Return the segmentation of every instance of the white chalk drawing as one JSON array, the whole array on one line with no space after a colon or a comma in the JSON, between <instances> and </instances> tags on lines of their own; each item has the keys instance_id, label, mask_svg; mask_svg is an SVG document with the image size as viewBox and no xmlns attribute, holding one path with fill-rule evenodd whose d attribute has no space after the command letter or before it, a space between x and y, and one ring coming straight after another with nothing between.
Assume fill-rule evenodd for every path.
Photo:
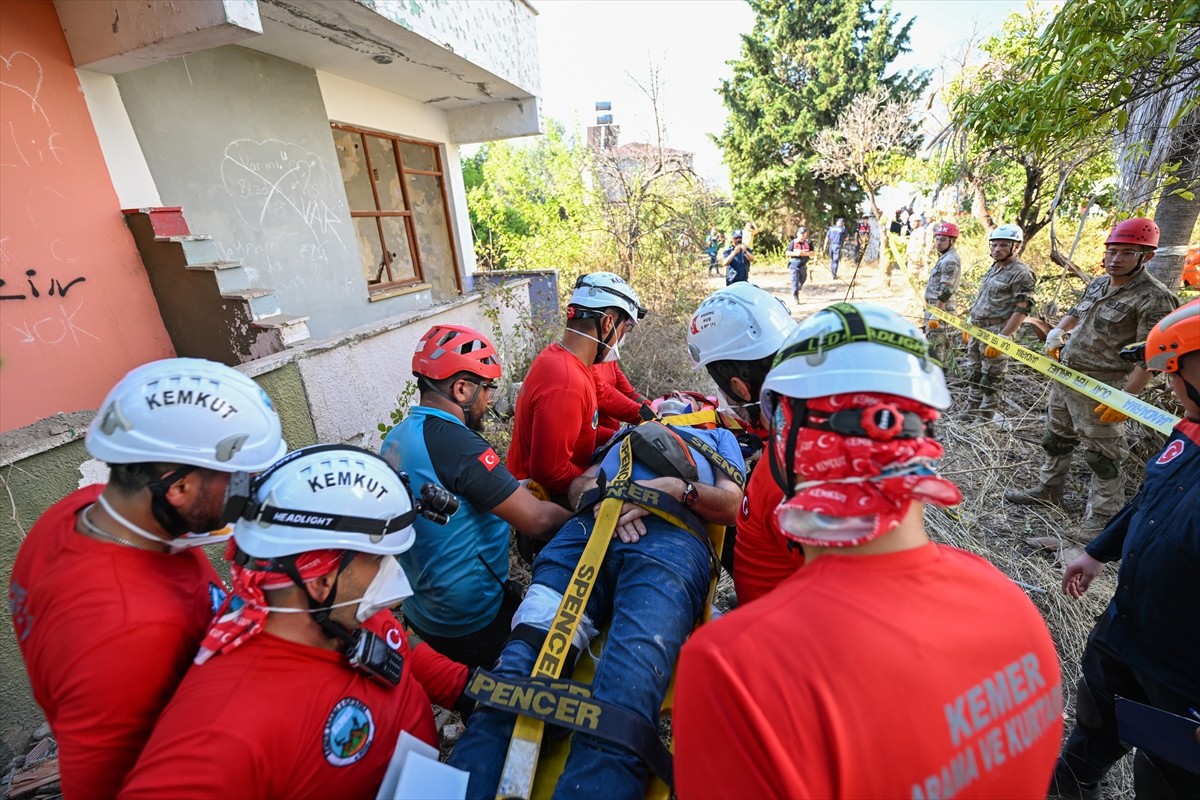
<instances>
[{"instance_id":1,"label":"white chalk drawing","mask_svg":"<svg viewBox=\"0 0 1200 800\"><path fill-rule=\"evenodd\" d=\"M97 342L102 341L99 337L88 331L75 321L75 317L79 315L83 305L82 299L69 312L65 304L59 307L56 314L34 321L28 321L19 324L5 323L22 337L16 343L21 344L31 344L40 343L50 345L65 344L68 336L76 346L80 346L80 335L85 336Z\"/></svg>"},{"instance_id":2,"label":"white chalk drawing","mask_svg":"<svg viewBox=\"0 0 1200 800\"><path fill-rule=\"evenodd\" d=\"M26 51L15 51L6 56L0 56L0 147L0 167L28 167L38 163L63 163L59 153L65 149L57 141L60 136L55 130L49 115L39 99L44 78L43 66L36 57Z\"/></svg>"},{"instance_id":3,"label":"white chalk drawing","mask_svg":"<svg viewBox=\"0 0 1200 800\"><path fill-rule=\"evenodd\" d=\"M327 170L321 157L296 144L276 139L262 140L238 139L226 146L221 166L221 175L224 188L233 201L236 212L245 224L261 231L264 238L291 236L294 224L300 222L312 240L305 242L286 241L287 247L297 246L301 258L315 262L328 261L328 248L335 246L346 249L341 230L345 216L343 200L330 205L326 198L338 198L342 193L340 179Z\"/></svg>"}]
</instances>

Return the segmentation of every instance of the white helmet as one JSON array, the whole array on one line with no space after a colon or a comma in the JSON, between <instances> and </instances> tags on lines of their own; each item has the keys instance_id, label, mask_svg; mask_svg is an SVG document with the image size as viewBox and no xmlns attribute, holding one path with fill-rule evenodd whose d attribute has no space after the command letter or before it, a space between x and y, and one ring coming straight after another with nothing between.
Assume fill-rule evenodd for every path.
<instances>
[{"instance_id":1,"label":"white helmet","mask_svg":"<svg viewBox=\"0 0 1200 800\"><path fill-rule=\"evenodd\" d=\"M688 352L695 369L717 361L731 360L745 362L754 361L774 355L796 327L796 323L783 303L768 292L747 282L739 282L716 291L704 300L693 315L688 328Z\"/></svg>"},{"instance_id":2,"label":"white helmet","mask_svg":"<svg viewBox=\"0 0 1200 800\"><path fill-rule=\"evenodd\" d=\"M278 459L288 450L281 434L281 423L266 392L247 376L220 363L190 357L155 361L132 370L108 393L86 435L86 450L94 457L111 465L162 462L196 466L223 472L260 472Z\"/></svg>"},{"instance_id":3,"label":"white helmet","mask_svg":"<svg viewBox=\"0 0 1200 800\"><path fill-rule=\"evenodd\" d=\"M646 316L647 311L640 303L638 296L627 282L619 276L611 272L596 272L581 276L577 279L568 305L591 309L618 308L625 312L635 324Z\"/></svg>"},{"instance_id":4,"label":"white helmet","mask_svg":"<svg viewBox=\"0 0 1200 800\"><path fill-rule=\"evenodd\" d=\"M770 418L771 393L794 398L811 398L856 392L884 393L908 398L937 409L946 410L951 402L941 367L929 354L928 343L917 326L884 306L868 303L839 303L821 310L801 323L782 346L774 366L765 379L762 392L764 417Z\"/></svg>"},{"instance_id":5,"label":"white helmet","mask_svg":"<svg viewBox=\"0 0 1200 800\"><path fill-rule=\"evenodd\" d=\"M251 557L269 559L317 550L345 550L392 556L407 551L416 540L412 524L417 514L407 482L380 456L357 447L338 445L317 445L292 452L257 478L248 497L232 498L245 502L234 524L234 539L239 550Z\"/></svg>"},{"instance_id":6,"label":"white helmet","mask_svg":"<svg viewBox=\"0 0 1200 800\"><path fill-rule=\"evenodd\" d=\"M1012 241L1018 243L1023 242L1023 231L1021 227L1015 224L1004 224L998 226L989 233L988 241L1003 240Z\"/></svg>"}]
</instances>

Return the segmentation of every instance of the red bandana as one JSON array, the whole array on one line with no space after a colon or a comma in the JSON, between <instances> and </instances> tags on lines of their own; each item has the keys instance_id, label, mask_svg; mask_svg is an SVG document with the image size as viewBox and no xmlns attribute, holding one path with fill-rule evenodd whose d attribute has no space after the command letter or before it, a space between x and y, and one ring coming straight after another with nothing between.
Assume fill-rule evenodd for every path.
<instances>
[{"instance_id":1,"label":"red bandana","mask_svg":"<svg viewBox=\"0 0 1200 800\"><path fill-rule=\"evenodd\" d=\"M253 560L255 569L231 563L232 594L228 596L212 622L194 660L197 665L204 663L215 654L232 651L260 632L269 612L264 592L294 585L293 580L286 573L265 568L270 564L270 560ZM295 565L298 573L304 582L316 579L338 568L342 560L342 552L335 550L315 550L295 556ZM236 550L235 541L230 539L224 558L232 563ZM235 597L243 602L236 609L230 610Z\"/></svg>"},{"instance_id":2,"label":"red bandana","mask_svg":"<svg viewBox=\"0 0 1200 800\"><path fill-rule=\"evenodd\" d=\"M806 426L797 429L794 452L785 454L788 432L800 421L792 419L792 405L782 401L775 410L774 433L771 442L777 464L791 463L795 494L776 509L776 519L786 536L799 542L819 546L849 547L861 544L897 527L914 499L946 507L962 502L961 493L953 483L936 475L933 466L944 450L933 437L894 438L847 435ZM937 419L937 410L907 398L879 394L851 393L806 400L809 421L824 421L834 412L846 409L872 409L880 406L916 413L924 423ZM869 425L871 415L863 415Z\"/></svg>"}]
</instances>

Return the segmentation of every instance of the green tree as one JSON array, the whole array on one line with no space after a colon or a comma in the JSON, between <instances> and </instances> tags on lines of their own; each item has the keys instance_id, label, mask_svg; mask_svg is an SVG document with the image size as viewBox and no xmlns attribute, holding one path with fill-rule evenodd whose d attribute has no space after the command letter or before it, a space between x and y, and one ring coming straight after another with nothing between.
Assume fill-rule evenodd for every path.
<instances>
[{"instance_id":1,"label":"green tree","mask_svg":"<svg viewBox=\"0 0 1200 800\"><path fill-rule=\"evenodd\" d=\"M1068 0L1005 81L988 83L963 99L962 110L972 132L992 141L1004 141L1021 148L1070 147L1088 134L1098 134L1119 142L1121 175L1120 210L1129 213L1154 206L1154 217L1162 229L1161 247L1166 249L1150 263L1150 270L1169 286L1178 285L1184 246L1189 242L1200 209L1200 0Z\"/></svg>"},{"instance_id":2,"label":"green tree","mask_svg":"<svg viewBox=\"0 0 1200 800\"><path fill-rule=\"evenodd\" d=\"M724 131L716 138L731 172L735 201L742 210L760 216L797 215L810 220L852 215L862 197L862 189L851 176L817 178L813 173L815 136L823 128L832 128L853 98L881 84L893 100L911 101L923 90L927 75L910 70L884 77L889 64L906 49L913 20L901 24L899 14L892 14L890 1L877 8L874 0L748 0L757 17L752 32L742 37L741 56L733 62L733 76L718 89L729 112Z\"/></svg>"}]
</instances>

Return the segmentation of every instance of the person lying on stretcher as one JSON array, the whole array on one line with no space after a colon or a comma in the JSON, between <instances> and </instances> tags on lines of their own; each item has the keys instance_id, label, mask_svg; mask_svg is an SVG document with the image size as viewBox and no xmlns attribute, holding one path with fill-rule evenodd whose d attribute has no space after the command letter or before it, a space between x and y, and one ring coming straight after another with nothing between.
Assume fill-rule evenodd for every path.
<instances>
[{"instance_id":1,"label":"person lying on stretcher","mask_svg":"<svg viewBox=\"0 0 1200 800\"><path fill-rule=\"evenodd\" d=\"M568 677L577 655L606 624L610 627L607 643L597 662L591 689L592 700L625 710L655 743L660 707L669 684L679 650L703 610L715 560L703 525L733 525L743 497L744 465L737 440L729 430L672 429L650 421L625 434L631 437L632 473L620 515L569 652L564 641L546 656L565 659L562 677ZM513 619L514 629L491 673L496 679L528 679L564 596L583 594L572 577L596 522L597 483L610 486L620 482L622 451L620 440L571 485L568 495L578 509L533 562L531 587ZM642 797L648 778L648 767L637 751L611 740L577 730L554 796L624 798ZM516 717L513 712L479 704L448 763L471 773L468 798L495 798Z\"/></svg>"}]
</instances>

